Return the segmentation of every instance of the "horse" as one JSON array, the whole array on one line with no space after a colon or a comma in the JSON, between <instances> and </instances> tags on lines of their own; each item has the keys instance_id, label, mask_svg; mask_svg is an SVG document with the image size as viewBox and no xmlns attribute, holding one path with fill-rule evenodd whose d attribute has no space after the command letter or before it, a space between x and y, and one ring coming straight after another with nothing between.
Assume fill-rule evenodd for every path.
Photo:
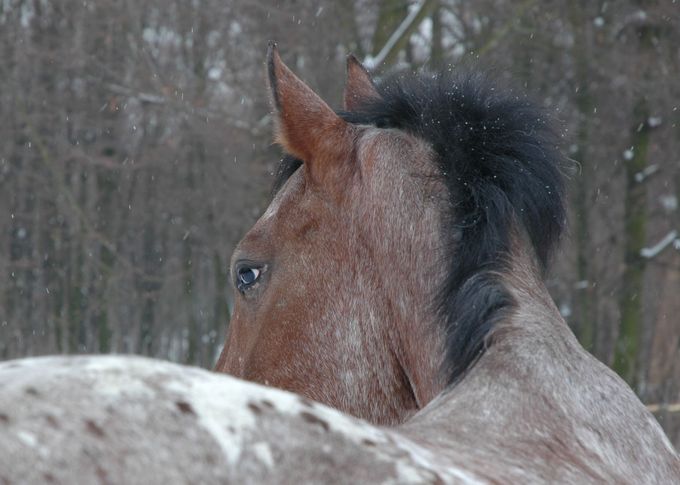
<instances>
[{"instance_id":1,"label":"horse","mask_svg":"<svg viewBox=\"0 0 680 485\"><path fill-rule=\"evenodd\" d=\"M428 452L398 433L379 428L293 394L208 371L135 356L53 356L0 362L0 481L1 485L60 483L67 484L114 483L137 484L198 483L204 484L245 483L443 483L476 483L474 476L463 467L453 465L439 466L428 456Z\"/></svg>"},{"instance_id":2,"label":"horse","mask_svg":"<svg viewBox=\"0 0 680 485\"><path fill-rule=\"evenodd\" d=\"M407 437L444 463L462 463L480 479L495 482L578 482L663 483L680 482L680 459L657 422L624 381L581 347L546 290L545 276L566 225L564 163L548 115L525 97L502 91L481 74L448 71L437 74L395 75L377 84L356 58L348 57L343 109L334 111L284 64L274 43L267 55L268 84L277 142L285 153L278 166L271 205L236 247L230 263L236 301L226 340L215 371L290 391Z\"/></svg>"},{"instance_id":3,"label":"horse","mask_svg":"<svg viewBox=\"0 0 680 485\"><path fill-rule=\"evenodd\" d=\"M563 188L558 169L558 157L543 117L526 103L481 85L482 77L467 77L456 82L421 77L376 86L356 59L349 57L344 111L334 112L284 65L273 45L268 55L269 82L279 141L290 155L282 158L273 203L235 251L231 270L239 296L224 350L215 368L247 379L139 357L121 356L65 356L22 359L0 363L0 484L29 483L465 483L680 483L680 459L653 417L621 379L580 347L548 295L541 277L563 225Z\"/></svg>"}]
</instances>

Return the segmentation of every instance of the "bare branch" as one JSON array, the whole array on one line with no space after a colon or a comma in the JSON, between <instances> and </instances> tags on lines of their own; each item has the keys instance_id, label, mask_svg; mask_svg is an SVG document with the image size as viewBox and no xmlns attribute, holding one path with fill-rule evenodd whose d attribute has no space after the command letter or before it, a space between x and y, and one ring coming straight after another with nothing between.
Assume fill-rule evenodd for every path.
<instances>
[{"instance_id":1,"label":"bare branch","mask_svg":"<svg viewBox=\"0 0 680 485\"><path fill-rule=\"evenodd\" d=\"M495 34L479 49L477 50L477 54L481 56L491 49L504 37L511 31L514 25L516 25L518 19L532 6L536 3L536 0L526 0L518 6L515 12L501 28L497 30Z\"/></svg>"},{"instance_id":2,"label":"bare branch","mask_svg":"<svg viewBox=\"0 0 680 485\"><path fill-rule=\"evenodd\" d=\"M224 111L207 109L203 108L189 107L182 103L179 103L165 96L152 93L136 91L131 88L114 83L107 82L104 85L110 92L127 97L136 99L143 103L171 106L180 110L185 113L204 118L218 118L224 121L225 123L234 128L247 131L256 136L262 133L263 128L267 126L268 119L263 122L261 119L255 126L241 119L236 119L225 115Z\"/></svg>"}]
</instances>

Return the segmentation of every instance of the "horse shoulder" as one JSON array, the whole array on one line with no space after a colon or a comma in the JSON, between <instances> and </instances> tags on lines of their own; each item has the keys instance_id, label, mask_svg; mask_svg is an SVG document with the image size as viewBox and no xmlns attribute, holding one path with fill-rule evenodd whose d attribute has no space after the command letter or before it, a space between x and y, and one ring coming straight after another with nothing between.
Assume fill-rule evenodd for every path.
<instances>
[{"instance_id":1,"label":"horse shoulder","mask_svg":"<svg viewBox=\"0 0 680 485\"><path fill-rule=\"evenodd\" d=\"M658 423L625 382L580 346L564 321L551 322L524 322L522 329L501 329L490 347L477 363L459 383L436 399L402 428L404 433L426 448L441 450L442 455L450 454L451 460L458 461L464 455L470 468L488 479L516 482L562 482L671 483L680 479L680 460Z\"/></svg>"}]
</instances>

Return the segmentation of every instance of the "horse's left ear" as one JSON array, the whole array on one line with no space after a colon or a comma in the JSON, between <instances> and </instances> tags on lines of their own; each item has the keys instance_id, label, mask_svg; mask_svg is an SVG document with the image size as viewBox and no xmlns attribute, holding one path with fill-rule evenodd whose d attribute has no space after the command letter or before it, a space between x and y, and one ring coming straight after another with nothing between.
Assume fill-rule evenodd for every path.
<instances>
[{"instance_id":1,"label":"horse's left ear","mask_svg":"<svg viewBox=\"0 0 680 485\"><path fill-rule=\"evenodd\" d=\"M270 43L267 59L268 77L276 127L276 140L287 152L303 161L306 174L311 181L330 190L338 187L338 175L346 173L353 150L354 138L354 131L352 126L341 118L282 62L275 44Z\"/></svg>"},{"instance_id":2,"label":"horse's left ear","mask_svg":"<svg viewBox=\"0 0 680 485\"><path fill-rule=\"evenodd\" d=\"M347 58L347 74L344 92L344 109L347 111L356 111L369 102L373 100L380 99L380 95L377 90L370 75L366 69L354 55L350 54Z\"/></svg>"}]
</instances>

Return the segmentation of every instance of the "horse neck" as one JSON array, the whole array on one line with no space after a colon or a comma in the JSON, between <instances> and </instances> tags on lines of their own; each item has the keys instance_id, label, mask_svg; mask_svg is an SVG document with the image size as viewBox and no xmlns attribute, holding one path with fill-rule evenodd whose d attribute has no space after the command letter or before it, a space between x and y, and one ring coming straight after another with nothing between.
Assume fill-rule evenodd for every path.
<instances>
[{"instance_id":1,"label":"horse neck","mask_svg":"<svg viewBox=\"0 0 680 485\"><path fill-rule=\"evenodd\" d=\"M665 483L680 470L678 457L657 422L624 381L582 348L555 306L530 259L520 258L514 261L505 281L516 302L515 308L496 327L485 352L457 383L442 392L422 410L398 428L408 438L434 452L444 461L455 458L491 481L527 483L557 480L566 482ZM651 479L650 470L656 475ZM644 442L645 446L633 445Z\"/></svg>"},{"instance_id":2,"label":"horse neck","mask_svg":"<svg viewBox=\"0 0 680 485\"><path fill-rule=\"evenodd\" d=\"M440 356L443 352L444 338L435 322L417 316L407 321L397 325L399 346L397 354L399 362L408 381L418 409L422 409L444 389L444 381L441 374L441 360Z\"/></svg>"},{"instance_id":3,"label":"horse neck","mask_svg":"<svg viewBox=\"0 0 680 485\"><path fill-rule=\"evenodd\" d=\"M530 337L539 337L546 332L562 332L571 333L555 305L544 283L537 263L530 246L522 243L522 239L515 234L513 243L514 249L506 269L499 277L503 285L511 294L515 303L512 309L503 320L498 321L491 336L493 342L508 336L521 334ZM431 315L429 321L424 314L421 319L412 317L397 325L403 345L402 357L399 359L409 380L420 410L446 390L446 380L442 373L442 368L445 346L444 325Z\"/></svg>"}]
</instances>

